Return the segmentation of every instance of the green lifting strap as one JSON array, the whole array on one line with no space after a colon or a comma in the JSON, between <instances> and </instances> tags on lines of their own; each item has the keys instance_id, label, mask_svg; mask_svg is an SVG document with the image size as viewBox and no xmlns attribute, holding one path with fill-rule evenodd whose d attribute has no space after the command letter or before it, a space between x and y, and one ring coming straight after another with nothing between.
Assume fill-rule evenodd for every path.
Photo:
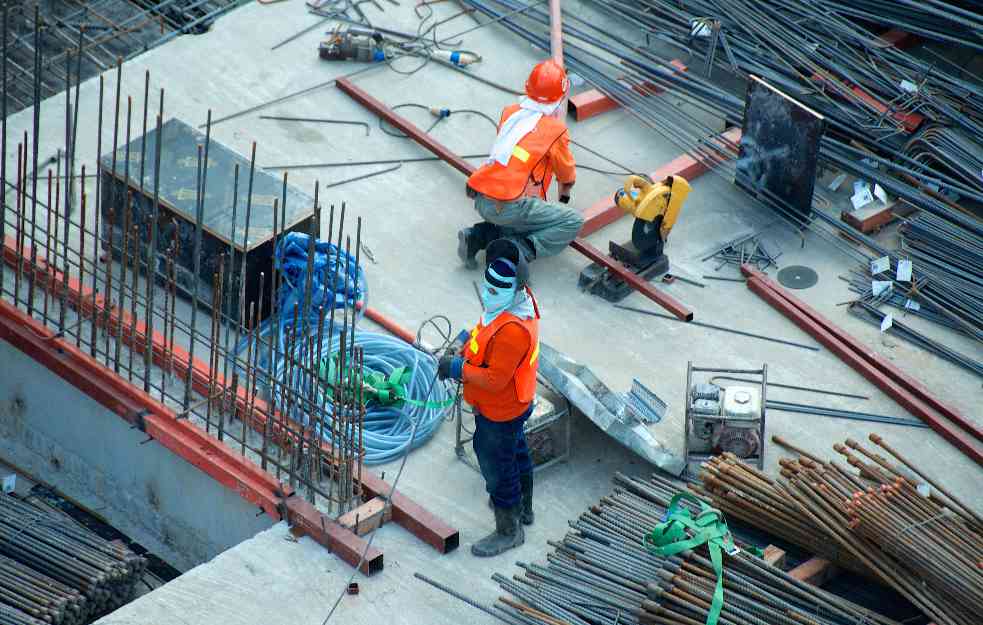
<instances>
[{"instance_id":1,"label":"green lifting strap","mask_svg":"<svg viewBox=\"0 0 983 625\"><path fill-rule=\"evenodd\" d=\"M706 625L716 625L723 605L723 566L721 548L733 555L740 551L734 544L731 535L720 511L707 505L702 501L688 493L682 492L675 495L670 502L664 522L655 527L650 535L646 535L643 540L645 547L651 552L662 557L668 557L706 544L717 580L706 622ZM689 509L679 506L683 499L699 506L699 512L694 519ZM692 531L692 536L687 535L687 530Z\"/></svg>"},{"instance_id":2,"label":"green lifting strap","mask_svg":"<svg viewBox=\"0 0 983 625\"><path fill-rule=\"evenodd\" d=\"M406 386L409 382L413 372L405 367L397 367L388 376L370 369L365 369L364 376L363 397L366 402L374 401L382 405L406 404L428 408L442 409L451 406L454 402L454 397L444 401L420 401L407 397ZM322 360L319 374L322 380L329 382L337 379L337 357L333 357ZM326 391L329 397L333 397L333 387L328 385ZM353 379L346 375L344 379Z\"/></svg>"}]
</instances>

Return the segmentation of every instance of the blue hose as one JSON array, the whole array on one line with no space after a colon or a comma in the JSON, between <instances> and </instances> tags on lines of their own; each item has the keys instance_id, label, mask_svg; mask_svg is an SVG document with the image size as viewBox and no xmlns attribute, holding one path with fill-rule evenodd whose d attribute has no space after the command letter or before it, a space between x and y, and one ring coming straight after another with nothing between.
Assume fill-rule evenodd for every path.
<instances>
[{"instance_id":1,"label":"blue hose","mask_svg":"<svg viewBox=\"0 0 983 625\"><path fill-rule=\"evenodd\" d=\"M260 340L256 344L275 342L277 355L272 360L272 375L275 381L272 400L281 411L287 412L280 391L286 385L300 397L314 399L316 406L325 405L323 439L331 443L335 408L322 383L295 367L288 381L288 349L294 321L293 310L297 310L297 339L292 361L310 363L309 341L301 340L306 333L316 341L320 307L352 310L357 302L364 311L368 291L364 273L352 258L329 243L316 240L310 306L303 310L307 277L309 236L290 232L277 246L275 258L282 280L278 303L280 313L275 328L272 315L257 330ZM412 449L417 448L430 439L444 418L451 396L444 384L435 384L431 392L430 387L436 375L436 361L433 356L387 334L355 330L354 345L363 349L366 373L374 371L387 377L397 369L402 368L411 373L405 387L407 400L386 406L370 400L367 404L363 435L366 465L380 464L399 458L410 444L413 427L417 423L416 435L412 437ZM340 349L340 321L329 334L326 321L322 344L313 348L325 361L335 357ZM254 347L254 363L262 386L267 376L271 357L268 349L262 350ZM294 405L287 416L297 422L320 429L320 418L311 419L309 410ZM244 356L249 337L244 337L236 347L237 356Z\"/></svg>"}]
</instances>

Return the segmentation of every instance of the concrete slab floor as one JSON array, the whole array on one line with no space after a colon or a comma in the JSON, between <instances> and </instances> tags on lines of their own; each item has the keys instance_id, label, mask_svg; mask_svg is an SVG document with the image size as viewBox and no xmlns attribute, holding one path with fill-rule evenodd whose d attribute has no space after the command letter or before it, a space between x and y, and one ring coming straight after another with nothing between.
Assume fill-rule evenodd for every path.
<instances>
[{"instance_id":1,"label":"concrete slab floor","mask_svg":"<svg viewBox=\"0 0 983 625\"><path fill-rule=\"evenodd\" d=\"M486 602L498 595L489 574L510 571L514 561L540 558L547 540L563 535L567 522L609 490L612 472L646 473L651 470L581 417L574 421L573 460L544 471L537 479L537 521L522 549L487 561L472 558L467 547L492 525L480 477L454 458L452 425L446 424L429 444L410 457L400 488L462 531L462 549L442 557L397 526L383 527L374 543L386 552L387 569L374 579L360 579L364 594L343 600L336 623L476 623L488 618L411 578L416 569L457 586ZM533 285L543 311L542 339L593 368L612 388L623 390L637 377L671 405L669 414L653 431L672 448L682 450L681 412L686 362L730 368L758 367L767 362L772 381L828 388L869 395L869 402L773 391L774 398L906 417L905 411L826 350L811 352L631 313L576 290L576 279L586 260L570 251L533 265ZM366 221L362 236L378 261L367 266L372 305L413 329L432 314L446 314L461 328L471 324L479 311L470 282L480 276L461 268L455 254L456 230L476 220L460 174L441 163L411 163L394 173L324 191L324 204L344 202ZM151 71L151 91L165 87L165 116L201 124L209 107L216 118L354 70L358 65L321 62L316 55L317 30L271 53L267 48L314 22L301 1L268 5L250 4L218 20L208 34L184 37L139 57L124 68L123 89L141 107L144 70ZM103 620L107 623L320 623L351 570L309 541L287 542L284 529L264 533L177 581L158 602L156 593ZM361 120L374 124L369 138L358 128L265 121L252 114L213 127L213 138L246 155L256 140L260 165L429 155L412 142L382 134L373 116L336 89L324 89L267 109L262 113ZM780 264L807 264L819 272L820 284L797 294L978 422L983 421L981 382L970 374L898 340L881 338L874 327L851 317L837 304L852 297L841 279L854 262L815 235L800 236L782 227L769 230L768 241L784 253ZM981 470L933 432L771 411L767 430L827 457L833 443L878 432L919 465L977 507ZM699 178L667 248L675 271L690 278L712 272L713 264L698 261L703 253L740 234L770 223L776 219L716 175ZM355 79L357 84L390 106L412 102L443 107L478 109L494 117L514 97L433 64L407 77L382 68ZM698 319L807 343L813 340L738 283L710 282L702 289L678 282L664 288L693 308ZM569 126L575 139L633 169L649 172L681 151L621 110ZM494 25L465 35L465 46L485 56L472 72L519 89L531 64L544 57ZM494 136L490 123L463 113L438 124L433 135L460 154L485 152ZM95 169L98 80L82 84L78 148L81 162ZM41 158L64 145L64 95L42 103ZM622 177L581 172L574 194L574 205L580 209L612 194ZM289 182L310 194L316 179L326 184L372 171L370 167L290 171ZM373 22L399 31L417 28L411 5L386 6L384 15L363 4ZM596 246L627 238L630 224L626 220L590 237ZM925 328L964 353L980 355L980 348L943 329ZM11 139L30 129L31 111L23 111L8 122ZM466 16L440 28L440 37L471 27L473 23ZM106 73L106 105L111 114L116 74ZM768 469L774 471L781 451L769 443L765 451ZM580 162L608 169L617 169L581 151ZM432 120L423 112L407 111L406 116L425 126ZM624 303L659 310L635 293ZM441 18L455 13L456 6L438 4L433 7ZM112 143L112 127L103 130L103 153ZM16 163L15 145L8 144L8 157ZM392 477L396 466L378 467ZM85 185L92 198L94 180Z\"/></svg>"}]
</instances>

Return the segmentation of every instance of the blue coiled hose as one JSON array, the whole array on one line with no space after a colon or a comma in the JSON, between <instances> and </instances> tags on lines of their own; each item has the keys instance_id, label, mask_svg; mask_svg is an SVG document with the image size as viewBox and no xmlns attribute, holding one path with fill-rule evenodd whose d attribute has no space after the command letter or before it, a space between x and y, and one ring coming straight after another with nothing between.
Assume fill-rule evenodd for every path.
<instances>
[{"instance_id":1,"label":"blue coiled hose","mask_svg":"<svg viewBox=\"0 0 983 625\"><path fill-rule=\"evenodd\" d=\"M364 311L367 295L367 285L361 267L355 266L354 260L328 243L316 241L311 303L306 312L302 310L307 277L309 241L306 235L290 233L276 249L276 263L283 277L279 298L279 321L274 328L272 316L258 328L260 344L273 340L277 348L272 361L272 375L276 381L273 400L281 411L285 410L280 390L285 384L302 398L314 397L317 406L325 405L323 440L331 442L334 411L330 397L326 398L324 386L295 366L289 381L287 352L292 331L295 304L298 311L297 337L303 337L305 330L316 340L320 306L352 309L357 301ZM364 349L364 367L387 377L397 369L403 368L410 373L405 389L408 401L385 405L372 401L367 403L363 437L366 465L381 464L400 457L409 444L414 423L418 423L412 446L414 450L429 440L442 422L451 402L451 394L443 383L430 386L436 375L436 361L433 356L387 334L355 330L355 346ZM340 349L340 320L336 318L335 330L330 332L326 321L320 352L322 361L334 358ZM270 362L269 350L253 350L261 384L267 376ZM310 362L310 341L297 340L292 357L294 362ZM311 424L309 412L295 406L288 416L297 422L320 429L320 423ZM248 338L243 338L237 347L237 354L244 356ZM337 282L333 279L338 262ZM315 344L314 355L319 353Z\"/></svg>"}]
</instances>

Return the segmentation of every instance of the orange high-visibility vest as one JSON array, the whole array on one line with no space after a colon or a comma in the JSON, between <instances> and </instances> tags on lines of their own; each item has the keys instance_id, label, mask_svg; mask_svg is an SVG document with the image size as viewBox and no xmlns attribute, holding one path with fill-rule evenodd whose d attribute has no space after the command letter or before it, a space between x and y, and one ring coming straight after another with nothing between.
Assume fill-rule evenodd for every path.
<instances>
[{"instance_id":1,"label":"orange high-visibility vest","mask_svg":"<svg viewBox=\"0 0 983 625\"><path fill-rule=\"evenodd\" d=\"M515 146L507 166L503 166L496 161L483 165L469 177L467 185L475 191L491 199L502 201L511 201L526 195L537 195L544 200L553 177L553 167L546 155L552 146L567 130L563 122L549 116L544 115L533 130L524 136ZM499 125L499 129L505 121L520 108L517 103L504 109Z\"/></svg>"},{"instance_id":2,"label":"orange high-visibility vest","mask_svg":"<svg viewBox=\"0 0 983 625\"><path fill-rule=\"evenodd\" d=\"M479 367L486 365L487 347L497 332L506 325L513 323L518 325L525 330L529 338L529 348L518 366L513 377L517 401L527 404L532 401L536 394L539 350L538 329L539 311L534 298L533 301L535 313L532 319L522 319L508 312L501 313L486 327L480 322L472 329L470 339L465 345L463 350L466 363ZM464 399L471 405L477 405L499 401L493 394L472 384L465 384L463 388ZM506 418L498 418L494 415L484 415L494 421L505 421L520 415L516 414Z\"/></svg>"}]
</instances>

